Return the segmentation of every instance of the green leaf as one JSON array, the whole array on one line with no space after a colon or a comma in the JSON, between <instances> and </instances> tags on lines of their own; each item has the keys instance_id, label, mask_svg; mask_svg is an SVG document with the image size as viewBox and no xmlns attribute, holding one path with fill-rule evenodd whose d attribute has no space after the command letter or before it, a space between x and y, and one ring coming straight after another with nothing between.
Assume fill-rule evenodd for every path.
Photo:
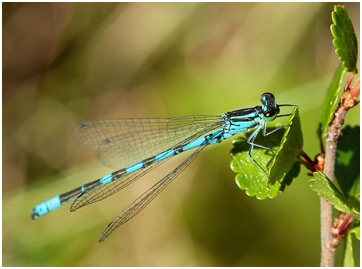
<instances>
[{"instance_id":1,"label":"green leaf","mask_svg":"<svg viewBox=\"0 0 362 269\"><path fill-rule=\"evenodd\" d=\"M354 267L355 265L354 261L353 252L352 238L350 232L347 236L346 241L345 252L344 256L343 267Z\"/></svg>"},{"instance_id":2,"label":"green leaf","mask_svg":"<svg viewBox=\"0 0 362 269\"><path fill-rule=\"evenodd\" d=\"M283 137L279 148L277 152L277 158L273 158L269 175L269 182L272 184L285 178L285 177L291 170L299 156L299 152L303 149L303 138L301 129L301 125L299 115L299 111L296 106L289 120L288 124L289 126L286 130ZM298 172L295 177L300 173Z\"/></svg>"},{"instance_id":3,"label":"green leaf","mask_svg":"<svg viewBox=\"0 0 362 269\"><path fill-rule=\"evenodd\" d=\"M309 179L311 189L317 192L317 194L332 205L339 211L341 211L347 214L351 214L354 218L359 220L360 218L359 208L356 207L347 200L347 199L335 186L327 177L326 175L321 172L314 172L313 174L314 178Z\"/></svg>"},{"instance_id":4,"label":"green leaf","mask_svg":"<svg viewBox=\"0 0 362 269\"><path fill-rule=\"evenodd\" d=\"M246 191L247 195L254 196L259 199L274 198L280 191L284 190L285 186L290 184L293 178L299 175L300 165L297 161L298 155L302 147L302 137L298 109L295 108L288 122L288 127L284 128L285 132L279 130L267 136L259 135L256 139L254 143L278 150L276 159L270 151L261 148L255 147L252 153L253 158L262 166L264 170L271 172L267 176L252 160L249 155L250 144L245 141L252 131L245 132L243 137L239 137L233 141L234 147L231 152L233 159L231 163L231 169L237 174L235 180L239 188ZM268 128L267 133L274 129Z\"/></svg>"},{"instance_id":5,"label":"green leaf","mask_svg":"<svg viewBox=\"0 0 362 269\"><path fill-rule=\"evenodd\" d=\"M357 226L353 228L350 230L351 235L353 233L354 233L357 239L360 240L360 226Z\"/></svg>"},{"instance_id":6,"label":"green leaf","mask_svg":"<svg viewBox=\"0 0 362 269\"><path fill-rule=\"evenodd\" d=\"M335 174L337 182L340 187L342 192L346 197L350 197L356 199L356 201L359 205L360 187L360 127L356 126L352 128L351 126L346 126L342 131L342 135L339 139L338 143L335 170Z\"/></svg>"},{"instance_id":7,"label":"green leaf","mask_svg":"<svg viewBox=\"0 0 362 269\"><path fill-rule=\"evenodd\" d=\"M342 87L341 86L342 81L345 70L344 66L341 63L335 72L335 73L332 79L332 81L328 89L326 98L325 98L320 119L320 128L319 132L321 136L322 139L324 139L326 134L328 130L329 125L333 119L334 118L334 114L337 108L339 101L339 97L341 94Z\"/></svg>"},{"instance_id":8,"label":"green leaf","mask_svg":"<svg viewBox=\"0 0 362 269\"><path fill-rule=\"evenodd\" d=\"M336 48L336 53L345 68L349 72L357 72L357 58L358 50L357 39L354 30L353 25L350 19L346 10L345 6L341 5L336 5L332 13L332 17L333 23L331 26L331 31L334 38L333 43Z\"/></svg>"}]
</instances>

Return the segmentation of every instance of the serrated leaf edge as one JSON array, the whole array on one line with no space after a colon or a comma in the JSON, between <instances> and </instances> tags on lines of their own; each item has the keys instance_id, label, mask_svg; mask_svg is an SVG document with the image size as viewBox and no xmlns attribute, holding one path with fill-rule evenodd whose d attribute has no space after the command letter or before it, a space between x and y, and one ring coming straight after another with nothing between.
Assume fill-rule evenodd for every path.
<instances>
[{"instance_id":1,"label":"serrated leaf edge","mask_svg":"<svg viewBox=\"0 0 362 269\"><path fill-rule=\"evenodd\" d=\"M339 38L335 33L341 29L340 24L341 23L337 21L340 16L342 11L347 15L347 20L351 23L353 30L354 35L356 34L355 33L353 25L350 19L347 11L345 6L343 5L335 5L333 10L332 13L332 20L333 24L330 27L331 33L333 37L332 44L336 47L335 52L346 71L351 72L356 72L357 70L357 64L358 50L357 52L355 48L352 49L355 51L356 61L354 66L352 67L348 67L347 60L343 60L341 55L340 57L340 53L341 47L340 49L340 44L337 44ZM342 36L343 35L345 34L341 32ZM357 39L355 35L355 37L357 43Z\"/></svg>"},{"instance_id":2,"label":"serrated leaf edge","mask_svg":"<svg viewBox=\"0 0 362 269\"><path fill-rule=\"evenodd\" d=\"M328 178L324 173L320 172L314 172L313 174L314 178L309 179L310 185L311 183L310 187L313 191L317 192L318 196L319 196L328 202L336 208L336 210L341 211L347 214L351 214L354 218L360 220L360 213L358 209L354 207L354 205L349 202L344 196L335 186ZM349 210L347 210L340 208L338 204L334 204L329 198L330 197L323 197L323 196L319 191L314 189L312 185L314 181L321 181L326 179L325 183L337 193L342 197L345 199L343 201L338 197L332 193L332 196L348 209Z\"/></svg>"}]
</instances>

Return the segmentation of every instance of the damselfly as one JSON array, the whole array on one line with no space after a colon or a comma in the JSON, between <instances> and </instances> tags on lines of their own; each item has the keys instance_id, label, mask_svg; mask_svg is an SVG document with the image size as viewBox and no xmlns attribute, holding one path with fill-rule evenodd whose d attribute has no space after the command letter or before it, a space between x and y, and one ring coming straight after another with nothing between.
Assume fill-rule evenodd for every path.
<instances>
[{"instance_id":1,"label":"damselfly","mask_svg":"<svg viewBox=\"0 0 362 269\"><path fill-rule=\"evenodd\" d=\"M159 165L177 155L188 150L195 149L193 153L172 171L139 197L127 207L106 226L99 239L100 243L118 227L131 219L156 197L171 181L186 168L205 147L211 144L219 143L232 136L254 128L247 141L250 145L249 156L260 169L266 173L264 169L252 157L253 148L257 147L269 150L275 155L274 149L253 143L261 130L264 137L284 127L280 126L268 133L266 131L267 123L274 120L278 117L287 116L291 114L279 115L281 106L295 106L290 104L276 105L274 94L264 93L261 97L262 106L251 107L228 112L221 116L209 116L205 115L170 118L109 119L91 121L79 124L73 132L73 137L82 146L97 151L98 157L104 165L114 168L123 168L99 179L57 196L36 206L30 211L33 219L43 216L75 198L69 210L74 211L82 207L102 200L117 192L135 181Z\"/></svg>"}]
</instances>

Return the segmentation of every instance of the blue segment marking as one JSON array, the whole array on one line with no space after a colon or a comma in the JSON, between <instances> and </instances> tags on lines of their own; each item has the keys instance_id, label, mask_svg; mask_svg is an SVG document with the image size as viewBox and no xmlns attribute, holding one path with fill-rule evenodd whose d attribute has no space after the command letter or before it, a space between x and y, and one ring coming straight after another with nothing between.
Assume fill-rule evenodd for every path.
<instances>
[{"instance_id":1,"label":"blue segment marking","mask_svg":"<svg viewBox=\"0 0 362 269\"><path fill-rule=\"evenodd\" d=\"M126 168L126 173L129 174L138 170L142 168L144 164L143 164L142 160L141 162L139 162Z\"/></svg>"},{"instance_id":2,"label":"blue segment marking","mask_svg":"<svg viewBox=\"0 0 362 269\"><path fill-rule=\"evenodd\" d=\"M186 151L199 146L203 145L205 142L206 141L204 137L203 137L201 138L200 138L196 140L189 143L182 148L184 152L185 151Z\"/></svg>"},{"instance_id":3,"label":"blue segment marking","mask_svg":"<svg viewBox=\"0 0 362 269\"><path fill-rule=\"evenodd\" d=\"M106 198L132 183L156 167L174 156L186 151L197 148L187 159L132 203L111 222L107 226L100 237L99 242L103 241L112 231L132 218L160 193L177 175L182 172L207 145L219 143L232 136L254 128L254 130L247 140L250 145L249 156L260 169L266 173L264 169L256 162L252 156L253 147L258 147L274 151L273 150L253 142L261 130L264 137L284 126L274 129L271 133L266 133L267 123L274 120L275 118L289 115L279 115L281 106L295 106L286 104L278 106L272 93L264 93L261 98L262 106L258 106L240 109L228 112L221 116L208 116L204 115L173 118L127 119L117 119L90 121L78 124L73 133L74 137L80 145L96 151L101 161L107 165L120 161L124 158L132 160L121 169L98 179L55 197L34 207L31 211L31 217L35 219L57 209L62 205L72 200L71 211Z\"/></svg>"},{"instance_id":4,"label":"blue segment marking","mask_svg":"<svg viewBox=\"0 0 362 269\"><path fill-rule=\"evenodd\" d=\"M101 184L106 184L111 182L113 177L112 178L112 174L109 174L105 176L100 179L99 180Z\"/></svg>"},{"instance_id":5,"label":"blue segment marking","mask_svg":"<svg viewBox=\"0 0 362 269\"><path fill-rule=\"evenodd\" d=\"M160 154L159 154L156 156L155 157L154 161L156 161L156 162L167 158L173 156L177 154L174 149L170 149L166 151Z\"/></svg>"},{"instance_id":6,"label":"blue segment marking","mask_svg":"<svg viewBox=\"0 0 362 269\"><path fill-rule=\"evenodd\" d=\"M61 203L60 196L57 196L53 198L48 200L47 201L40 204L35 207L34 210L36 212L36 216L35 218L46 215L47 213L52 211L56 209L61 206Z\"/></svg>"}]
</instances>

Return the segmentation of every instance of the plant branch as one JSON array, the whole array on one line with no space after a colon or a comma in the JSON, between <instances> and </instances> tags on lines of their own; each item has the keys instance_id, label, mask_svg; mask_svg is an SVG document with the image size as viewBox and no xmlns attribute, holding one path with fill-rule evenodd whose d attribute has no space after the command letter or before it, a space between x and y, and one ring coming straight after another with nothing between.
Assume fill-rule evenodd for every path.
<instances>
[{"instance_id":1,"label":"plant branch","mask_svg":"<svg viewBox=\"0 0 362 269\"><path fill-rule=\"evenodd\" d=\"M312 172L307 174L311 176L314 175L311 173L324 170L325 153L323 148L321 148L323 152L318 154L315 156L315 160L313 162L312 160L304 151L300 151L299 154L303 159L300 159L299 162L304 165L307 169L311 171Z\"/></svg>"},{"instance_id":2,"label":"plant branch","mask_svg":"<svg viewBox=\"0 0 362 269\"><path fill-rule=\"evenodd\" d=\"M359 103L358 98L360 94L360 81L359 78L351 90L350 86L354 74L352 73L348 79L342 99L339 106L336 111L334 118L328 129L326 136L326 149L324 171L324 173L332 182L334 178L334 171L337 145L338 139L342 132L341 132L345 117L349 109L353 107ZM321 266L333 266L334 262L334 255L336 246L332 244L333 239L332 236L332 229L333 225L332 220L332 205L321 198L321 233L322 251Z\"/></svg>"}]
</instances>

